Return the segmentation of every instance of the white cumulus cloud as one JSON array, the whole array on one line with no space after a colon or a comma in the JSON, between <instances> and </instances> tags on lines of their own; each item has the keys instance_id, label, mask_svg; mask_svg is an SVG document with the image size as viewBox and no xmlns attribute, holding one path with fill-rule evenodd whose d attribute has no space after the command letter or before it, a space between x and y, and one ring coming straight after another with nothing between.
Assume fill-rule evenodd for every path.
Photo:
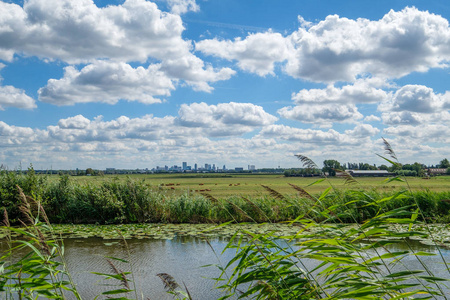
<instances>
[{"instance_id":1,"label":"white cumulus cloud","mask_svg":"<svg viewBox=\"0 0 450 300\"><path fill-rule=\"evenodd\" d=\"M216 39L199 41L195 45L195 49L209 55L213 55L219 57L229 60L237 60L239 67L243 70L263 76L270 74L274 75L274 63L283 61L288 58L289 49L289 45L284 37L280 33L269 32L252 34L247 37L243 40L241 38L237 38L233 41L220 40Z\"/></svg>"},{"instance_id":2,"label":"white cumulus cloud","mask_svg":"<svg viewBox=\"0 0 450 300\"><path fill-rule=\"evenodd\" d=\"M121 99L131 101L136 101L147 104L162 102L158 96L169 96L174 87L172 81L160 71L160 65L151 65L147 68L141 67L134 68L125 63L104 61L96 61L95 63L87 65L79 71L75 68L71 66L65 68L64 77L60 79L50 79L45 87L41 88L38 92L40 101L46 102L58 105L72 105L76 103L99 102L114 104Z\"/></svg>"},{"instance_id":3,"label":"white cumulus cloud","mask_svg":"<svg viewBox=\"0 0 450 300\"><path fill-rule=\"evenodd\" d=\"M28 109L32 109L37 107L34 99L26 95L25 91L21 89L16 88L12 86L6 85L8 86L0 86L0 110L3 110L8 107L14 107Z\"/></svg>"},{"instance_id":4,"label":"white cumulus cloud","mask_svg":"<svg viewBox=\"0 0 450 300\"><path fill-rule=\"evenodd\" d=\"M198 12L200 9L199 5L197 4L195 0L167 0L167 2L170 8L172 13L177 14L182 14L186 13L190 11L194 12Z\"/></svg>"},{"instance_id":5,"label":"white cumulus cloud","mask_svg":"<svg viewBox=\"0 0 450 300\"><path fill-rule=\"evenodd\" d=\"M331 124L336 122L341 123L353 123L362 118L363 116L354 104L314 104L301 104L293 107L285 107L278 110L278 112L283 118L296 120L305 123L309 123L330 126Z\"/></svg>"},{"instance_id":6,"label":"white cumulus cloud","mask_svg":"<svg viewBox=\"0 0 450 300\"><path fill-rule=\"evenodd\" d=\"M360 76L370 74L374 77L385 78L398 78L413 72L424 72L432 68L445 67L450 57L450 30L448 22L445 18L413 7L407 7L400 11L390 11L378 21L361 18L354 20L331 14L316 24L303 24L297 31L285 36L269 31L264 33L252 34L243 39L227 40L210 39L197 42L196 49L206 54L220 57L229 60L236 60L241 69L263 76L272 73L275 63L284 63L284 72L293 77L319 82L354 81Z\"/></svg>"}]
</instances>

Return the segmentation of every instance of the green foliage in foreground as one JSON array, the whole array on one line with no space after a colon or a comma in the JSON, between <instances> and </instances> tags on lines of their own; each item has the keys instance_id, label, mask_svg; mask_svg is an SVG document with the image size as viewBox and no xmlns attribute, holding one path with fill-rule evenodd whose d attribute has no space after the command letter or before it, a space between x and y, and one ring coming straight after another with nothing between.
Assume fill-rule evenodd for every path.
<instances>
[{"instance_id":1,"label":"green foliage in foreground","mask_svg":"<svg viewBox=\"0 0 450 300\"><path fill-rule=\"evenodd\" d=\"M436 253L408 250L391 252L387 246L398 243L408 243L408 238L420 237L436 240L426 222L418 221L422 213L416 198L412 204L392 209L386 208L407 197L405 191L385 198L373 198L356 191L352 199L342 206L326 202L329 191L325 190L319 197L309 196L311 203L308 211L300 214L288 224L300 230L280 236L275 232L253 233L242 228L231 239L226 248L235 249L236 254L227 264L218 266L222 273L217 279L217 288L224 290L224 299L413 299L418 297L422 299L441 298L446 299L446 278L439 278L422 262L421 257L437 255ZM3 218L3 229L21 234L22 239L11 244L11 248L2 255L0 262L0 295L5 299L82 299L66 267L62 243L54 232L40 201L34 197L27 197L18 188L21 228L11 228L6 212ZM102 293L96 299L147 299L135 289L132 269L125 271L116 266L118 262L128 264L126 259L108 258L112 273L94 273L114 283L109 290ZM167 291L177 299L194 299L187 287L180 287L169 274L159 273L158 277L162 280ZM373 209L375 215L356 225L343 222L343 217L351 218L353 205L359 201L364 202L363 208ZM248 214L244 209L223 205L224 213L231 217ZM410 259L415 259L421 267L417 269L410 269ZM448 270L444 256L439 252L443 267ZM306 261L315 261L312 267L307 267ZM26 254L17 259L17 252ZM424 230L418 231L412 229L420 226ZM399 223L404 230L395 229ZM276 191L272 191L272 197L276 197Z\"/></svg>"},{"instance_id":2,"label":"green foliage in foreground","mask_svg":"<svg viewBox=\"0 0 450 300\"><path fill-rule=\"evenodd\" d=\"M145 223L221 223L233 220L240 222L272 222L291 221L307 212L309 217L319 222L324 219L320 213L308 210L315 204L315 199L299 186L291 185L291 194L281 194L264 185L265 193L255 197L230 196L226 198L216 198L208 194L193 193L188 191L178 194L156 189L141 180L110 180L95 184L72 181L69 176L61 176L58 181L48 181L44 176L36 176L31 168L26 175L3 171L0 174L0 209L6 209L12 223L17 223L20 216L18 192L16 186L23 188L25 194L33 197L44 206L52 223L84 224L89 223L106 224ZM332 190L321 198L324 207L335 206L342 222L362 222L377 215L378 209L368 203L395 195L396 191L382 192L375 190ZM379 206L388 210L413 204L417 201L425 219L437 222L446 222L450 220L450 191L434 192L425 190L400 195L391 201L382 201Z\"/></svg>"}]
</instances>

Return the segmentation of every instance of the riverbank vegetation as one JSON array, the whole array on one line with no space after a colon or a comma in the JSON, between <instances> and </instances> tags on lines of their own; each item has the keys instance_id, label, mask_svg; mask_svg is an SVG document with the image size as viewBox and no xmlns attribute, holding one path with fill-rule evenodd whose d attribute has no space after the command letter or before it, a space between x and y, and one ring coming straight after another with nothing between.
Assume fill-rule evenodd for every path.
<instances>
[{"instance_id":1,"label":"riverbank vegetation","mask_svg":"<svg viewBox=\"0 0 450 300\"><path fill-rule=\"evenodd\" d=\"M20 215L17 185L21 187L25 194L37 199L46 209L51 223L96 224L148 223L221 223L233 220L240 222L273 222L290 221L307 212L315 221L322 221L323 217L310 209L314 203L314 199L320 194L309 191L316 185L323 191L326 184L345 183L345 179L328 182L314 179L315 184L308 187L283 181L282 184L269 184L263 181L257 186L261 191L256 195L247 195L243 193L220 197L215 196L210 187L216 187L215 183L199 184L194 189L178 186L174 182L156 185L148 184L146 180L126 179L112 179L94 183L73 181L68 175L60 176L57 181L34 173L31 167L26 175L3 171L0 174L0 207L6 209L12 223L17 223ZM361 222L375 216L378 210L366 205L376 199L382 199L398 194L394 200L380 204L383 208L388 210L413 204L417 200L425 218L432 222L447 222L450 218L450 189L435 191L424 188L407 193L402 193L399 184L405 184L396 180L383 183L378 188L362 187L354 181L345 188L330 189L321 200L325 206L337 205L337 213L341 214L340 220L346 223ZM439 183L448 184L450 178L441 177ZM236 182L232 188L239 188L240 184ZM171 188L178 188L177 193ZM377 177L378 182L383 181Z\"/></svg>"}]
</instances>

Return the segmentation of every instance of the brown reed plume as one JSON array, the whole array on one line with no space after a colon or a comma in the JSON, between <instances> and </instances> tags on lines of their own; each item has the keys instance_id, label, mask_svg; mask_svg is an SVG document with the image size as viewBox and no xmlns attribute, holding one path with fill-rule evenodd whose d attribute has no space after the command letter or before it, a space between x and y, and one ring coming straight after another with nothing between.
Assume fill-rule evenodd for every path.
<instances>
[{"instance_id":1,"label":"brown reed plume","mask_svg":"<svg viewBox=\"0 0 450 300\"><path fill-rule=\"evenodd\" d=\"M263 210L252 201L245 197L241 196L241 197L245 202L251 206L253 210L259 212L259 214L264 216L268 222L271 222L270 218L269 218Z\"/></svg>"},{"instance_id":2,"label":"brown reed plume","mask_svg":"<svg viewBox=\"0 0 450 300\"><path fill-rule=\"evenodd\" d=\"M179 287L179 285L172 276L166 273L159 273L155 276L158 276L162 281L166 290L171 292L175 292L175 289Z\"/></svg>"},{"instance_id":3,"label":"brown reed plume","mask_svg":"<svg viewBox=\"0 0 450 300\"><path fill-rule=\"evenodd\" d=\"M10 227L10 224L8 214L6 210L6 208L4 208L3 217L3 221L2 219L1 225L5 226L6 227Z\"/></svg>"},{"instance_id":4,"label":"brown reed plume","mask_svg":"<svg viewBox=\"0 0 450 300\"><path fill-rule=\"evenodd\" d=\"M269 192L271 196L279 200L286 200L285 196L284 196L280 193L273 189L265 185L260 185Z\"/></svg>"},{"instance_id":5,"label":"brown reed plume","mask_svg":"<svg viewBox=\"0 0 450 300\"><path fill-rule=\"evenodd\" d=\"M213 203L215 204L219 204L219 200L210 194L206 193L202 193L204 192L200 193L202 195Z\"/></svg>"},{"instance_id":6,"label":"brown reed plume","mask_svg":"<svg viewBox=\"0 0 450 300\"><path fill-rule=\"evenodd\" d=\"M316 169L320 168L315 164L315 162L306 156L299 154L294 155L303 163L303 166L309 169Z\"/></svg>"},{"instance_id":7,"label":"brown reed plume","mask_svg":"<svg viewBox=\"0 0 450 300\"><path fill-rule=\"evenodd\" d=\"M21 205L18 207L24 217L25 222L19 219L19 221L24 227L31 226L33 227L36 233L36 238L38 242L39 248L49 256L51 255L51 251L46 238L38 226L36 226L34 220L33 222L34 217L32 211L32 206L40 205L36 203L34 199L24 194L22 189L18 186L17 186L19 194L19 198L21 201Z\"/></svg>"},{"instance_id":8,"label":"brown reed plume","mask_svg":"<svg viewBox=\"0 0 450 300\"><path fill-rule=\"evenodd\" d=\"M349 173L345 171L335 169L337 170L334 171L339 172L340 172L340 176L344 178L344 183L345 185L358 184L358 181L355 180L353 176Z\"/></svg>"},{"instance_id":9,"label":"brown reed plume","mask_svg":"<svg viewBox=\"0 0 450 300\"><path fill-rule=\"evenodd\" d=\"M290 183L288 183L291 187L298 191L301 197L307 198L314 201L315 202L318 200L312 196L305 190L301 187Z\"/></svg>"},{"instance_id":10,"label":"brown reed plume","mask_svg":"<svg viewBox=\"0 0 450 300\"><path fill-rule=\"evenodd\" d=\"M120 280L122 284L126 289L130 290L130 288L128 280L126 277L126 276L123 271L117 268L111 260L107 259L106 259L112 270L114 274L119 275L121 279Z\"/></svg>"},{"instance_id":11,"label":"brown reed plume","mask_svg":"<svg viewBox=\"0 0 450 300\"><path fill-rule=\"evenodd\" d=\"M386 139L382 137L382 138L384 145L385 153L389 155L392 158L396 160L398 160L396 155L393 149L389 143Z\"/></svg>"}]
</instances>

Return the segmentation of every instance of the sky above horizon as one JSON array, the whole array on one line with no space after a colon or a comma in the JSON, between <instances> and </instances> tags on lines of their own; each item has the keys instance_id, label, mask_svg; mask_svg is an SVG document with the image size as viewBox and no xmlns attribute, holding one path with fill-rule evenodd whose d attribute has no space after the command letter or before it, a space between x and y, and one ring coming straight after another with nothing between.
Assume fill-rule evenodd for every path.
<instances>
[{"instance_id":1,"label":"sky above horizon","mask_svg":"<svg viewBox=\"0 0 450 300\"><path fill-rule=\"evenodd\" d=\"M384 154L382 136L390 143L402 163L418 162L434 166L444 158L450 158L450 92L449 83L450 39L450 5L445 1L362 1L226 0L109 0L49 0L7 1L0 1L0 164L10 169L25 168L31 163L35 169L116 168L152 168L156 166L207 163L230 167L302 167L295 154L308 156L321 166L324 159L335 159L342 163L351 162L386 163L375 154Z\"/></svg>"}]
</instances>

